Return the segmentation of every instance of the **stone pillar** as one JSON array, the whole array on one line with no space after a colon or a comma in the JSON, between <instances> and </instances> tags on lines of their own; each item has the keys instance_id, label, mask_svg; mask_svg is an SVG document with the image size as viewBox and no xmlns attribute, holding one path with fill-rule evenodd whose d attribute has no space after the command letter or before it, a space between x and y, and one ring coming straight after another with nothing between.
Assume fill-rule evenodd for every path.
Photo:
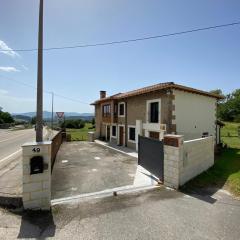
<instances>
[{"instance_id":1,"label":"stone pillar","mask_svg":"<svg viewBox=\"0 0 240 240\"><path fill-rule=\"evenodd\" d=\"M175 189L179 189L178 188L180 184L180 174L182 170L183 166L183 136L181 135L165 135L164 138L164 185Z\"/></svg>"},{"instance_id":2,"label":"stone pillar","mask_svg":"<svg viewBox=\"0 0 240 240\"><path fill-rule=\"evenodd\" d=\"M143 129L143 125L142 120L136 120L136 124L135 133L136 137L135 135L136 143L136 151L138 151L138 138L139 134L141 137L143 133L142 134Z\"/></svg>"},{"instance_id":3,"label":"stone pillar","mask_svg":"<svg viewBox=\"0 0 240 240\"><path fill-rule=\"evenodd\" d=\"M22 153L23 173L23 177L22 196L24 209L41 210L50 210L51 206L51 140L46 142L38 143L34 142L32 143L27 143L22 146Z\"/></svg>"},{"instance_id":4,"label":"stone pillar","mask_svg":"<svg viewBox=\"0 0 240 240\"><path fill-rule=\"evenodd\" d=\"M95 138L95 133L93 132L88 132L88 141L90 142L94 142Z\"/></svg>"}]
</instances>

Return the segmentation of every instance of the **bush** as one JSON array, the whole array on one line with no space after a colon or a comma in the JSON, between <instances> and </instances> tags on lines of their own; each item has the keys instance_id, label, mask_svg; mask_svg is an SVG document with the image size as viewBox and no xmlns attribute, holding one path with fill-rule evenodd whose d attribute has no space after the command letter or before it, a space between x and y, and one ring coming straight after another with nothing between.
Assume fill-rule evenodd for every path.
<instances>
[{"instance_id":1,"label":"bush","mask_svg":"<svg viewBox=\"0 0 240 240\"><path fill-rule=\"evenodd\" d=\"M64 128L69 128L80 129L85 127L85 122L79 119L80 120L64 120L66 121L62 123L61 127Z\"/></svg>"}]
</instances>

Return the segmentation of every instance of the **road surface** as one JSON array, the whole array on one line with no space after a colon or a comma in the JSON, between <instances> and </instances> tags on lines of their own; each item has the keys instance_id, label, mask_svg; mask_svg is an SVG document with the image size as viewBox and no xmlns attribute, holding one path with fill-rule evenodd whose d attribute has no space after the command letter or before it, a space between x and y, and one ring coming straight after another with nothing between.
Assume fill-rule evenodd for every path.
<instances>
[{"instance_id":1,"label":"road surface","mask_svg":"<svg viewBox=\"0 0 240 240\"><path fill-rule=\"evenodd\" d=\"M83 202L73 202L66 205L58 205L53 207L51 213L41 212L26 212L19 210L15 210L0 209L0 239L56 239L60 240L75 239L92 240L90 239L119 240L147 240L145 239L156 240L239 240L240 232L240 202L228 195L219 191L209 195L186 194L176 191L168 190L164 188L152 191L122 195L100 199L97 198Z\"/></svg>"},{"instance_id":2,"label":"road surface","mask_svg":"<svg viewBox=\"0 0 240 240\"><path fill-rule=\"evenodd\" d=\"M14 131L10 130L0 129L0 196L21 196L21 171L21 147L24 143L34 141L35 139L35 129L20 130ZM46 132L44 130L45 134L46 136Z\"/></svg>"}]
</instances>

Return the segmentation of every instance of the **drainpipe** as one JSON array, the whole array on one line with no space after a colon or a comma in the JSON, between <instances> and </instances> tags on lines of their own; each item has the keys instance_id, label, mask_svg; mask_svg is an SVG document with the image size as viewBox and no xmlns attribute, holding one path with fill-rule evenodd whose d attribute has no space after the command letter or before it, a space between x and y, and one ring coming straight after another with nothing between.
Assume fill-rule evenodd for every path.
<instances>
[{"instance_id":1,"label":"drainpipe","mask_svg":"<svg viewBox=\"0 0 240 240\"><path fill-rule=\"evenodd\" d=\"M128 137L127 134L128 136L127 131L128 133L127 124L127 115L128 117L127 108L127 101L125 101L125 147L127 147L127 141Z\"/></svg>"}]
</instances>

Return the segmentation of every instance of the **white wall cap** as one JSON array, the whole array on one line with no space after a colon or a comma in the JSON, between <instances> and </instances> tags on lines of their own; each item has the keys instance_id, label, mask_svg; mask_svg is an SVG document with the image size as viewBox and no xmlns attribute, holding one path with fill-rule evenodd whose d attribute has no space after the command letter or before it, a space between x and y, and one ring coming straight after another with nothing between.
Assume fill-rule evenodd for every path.
<instances>
[{"instance_id":1,"label":"white wall cap","mask_svg":"<svg viewBox=\"0 0 240 240\"><path fill-rule=\"evenodd\" d=\"M52 141L45 141L41 142L28 142L23 144L22 147L33 146L38 146L51 145Z\"/></svg>"}]
</instances>

